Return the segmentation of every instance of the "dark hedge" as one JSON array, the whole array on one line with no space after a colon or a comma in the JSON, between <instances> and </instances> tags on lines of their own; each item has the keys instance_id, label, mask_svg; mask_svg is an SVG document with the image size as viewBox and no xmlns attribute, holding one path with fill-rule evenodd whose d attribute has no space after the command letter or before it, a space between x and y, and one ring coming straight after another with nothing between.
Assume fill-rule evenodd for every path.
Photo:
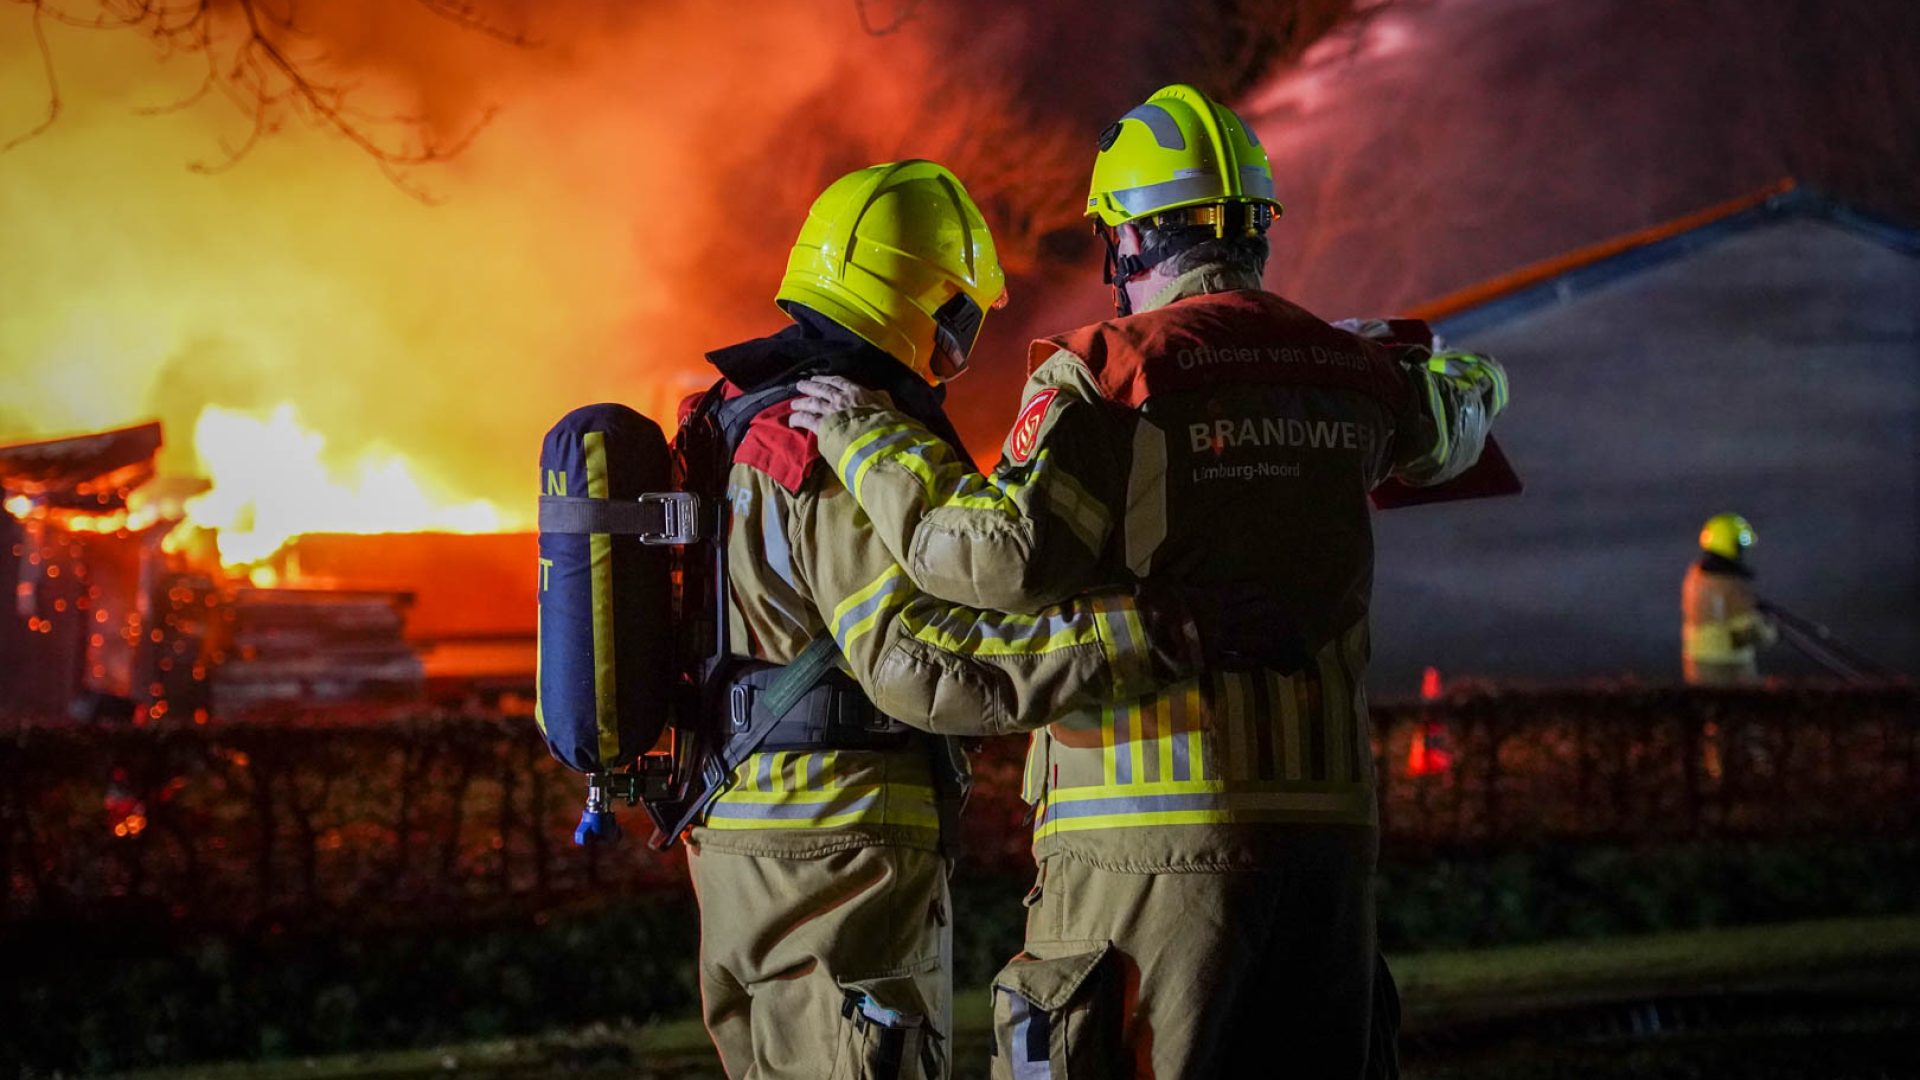
<instances>
[{"instance_id":1,"label":"dark hedge","mask_svg":"<svg viewBox=\"0 0 1920 1080\"><path fill-rule=\"evenodd\" d=\"M8 885L1 929L0 1073L412 1045L691 1012L694 917L680 855L654 856L637 842L605 855L579 851L568 842L581 788L575 777L549 759L525 718L443 715L388 718L333 716L193 727L102 728L11 725L0 743L0 868ZM1440 702L1375 710L1383 831L1381 937L1388 950L1499 943L1808 916L1907 910L1920 906L1920 847L1912 838L1920 797L1920 694L1896 687L1708 693L1637 687L1521 693L1468 690ZM1022 895L1031 872L1017 788L1019 742L1007 739L981 749L956 892L960 985L982 984L1019 941ZM1414 739L1451 757L1443 771L1414 776L1407 766Z\"/></svg>"}]
</instances>

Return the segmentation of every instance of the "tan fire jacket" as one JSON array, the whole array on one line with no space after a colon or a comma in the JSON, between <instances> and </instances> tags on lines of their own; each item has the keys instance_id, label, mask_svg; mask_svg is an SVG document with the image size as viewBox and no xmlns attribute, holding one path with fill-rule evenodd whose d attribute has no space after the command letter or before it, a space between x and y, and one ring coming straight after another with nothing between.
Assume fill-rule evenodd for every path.
<instances>
[{"instance_id":1,"label":"tan fire jacket","mask_svg":"<svg viewBox=\"0 0 1920 1080\"><path fill-rule=\"evenodd\" d=\"M1760 682L1756 648L1777 641L1777 630L1758 608L1751 583L1742 574L1728 569L1710 569L1698 562L1690 567L1683 583L1683 668L1686 681L1692 685L1751 685Z\"/></svg>"},{"instance_id":2,"label":"tan fire jacket","mask_svg":"<svg viewBox=\"0 0 1920 1080\"><path fill-rule=\"evenodd\" d=\"M1335 328L1242 279L1204 268L1179 279L1147 311L1035 344L1024 403L993 474L983 477L922 427L889 410L867 407L842 412L821 425L819 445L917 585L946 600L1027 612L1094 585L1154 575L1203 584L1255 583L1276 598L1273 633L1298 640L1307 663L1295 672L1211 673L1125 703L1075 711L1033 735L1024 794L1036 807L1036 856L1064 851L1115 868L1137 870L1255 865L1266 859L1275 823L1368 824L1375 816L1364 689L1372 560L1368 491L1391 475L1418 485L1451 479L1473 463L1506 396L1505 373L1483 356L1395 352Z\"/></svg>"},{"instance_id":3,"label":"tan fire jacket","mask_svg":"<svg viewBox=\"0 0 1920 1080\"><path fill-rule=\"evenodd\" d=\"M1059 713L1141 693L1180 674L1182 640L1158 649L1129 590L1112 590L1024 616L979 611L927 596L897 564L865 514L819 457L813 435L788 427L789 404L766 409L753 423L730 472L731 530L729 540L732 638L740 655L776 663L789 663L823 630L832 633L848 670L882 711L925 730L948 734L981 735L1031 730ZM928 746L898 751L762 752L745 761L691 839L704 849L776 855L813 855L879 842L934 848L940 836Z\"/></svg>"}]
</instances>

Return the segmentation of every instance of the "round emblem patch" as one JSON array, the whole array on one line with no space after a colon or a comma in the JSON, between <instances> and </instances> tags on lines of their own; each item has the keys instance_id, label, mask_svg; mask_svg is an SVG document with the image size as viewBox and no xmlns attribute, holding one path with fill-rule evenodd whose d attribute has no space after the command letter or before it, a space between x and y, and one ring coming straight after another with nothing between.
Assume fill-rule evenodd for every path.
<instances>
[{"instance_id":1,"label":"round emblem patch","mask_svg":"<svg viewBox=\"0 0 1920 1080\"><path fill-rule=\"evenodd\" d=\"M1039 434L1049 407L1058 391L1049 387L1034 394L1023 407L1015 423L1009 439L1009 455L1015 464L1024 464L1031 458L1037 446Z\"/></svg>"}]
</instances>

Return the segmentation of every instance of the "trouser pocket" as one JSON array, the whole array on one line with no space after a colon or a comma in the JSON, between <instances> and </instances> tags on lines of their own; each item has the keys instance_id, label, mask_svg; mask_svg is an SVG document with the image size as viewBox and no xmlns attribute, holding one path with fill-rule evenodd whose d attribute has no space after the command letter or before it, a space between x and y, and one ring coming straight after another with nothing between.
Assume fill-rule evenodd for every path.
<instances>
[{"instance_id":1,"label":"trouser pocket","mask_svg":"<svg viewBox=\"0 0 1920 1080\"><path fill-rule=\"evenodd\" d=\"M1108 1080L1128 1076L1121 1047L1121 987L1118 960L1109 941L1091 942L1058 942L1039 947L1050 955L1045 958L1024 952L1008 964L994 979L994 1080Z\"/></svg>"},{"instance_id":2,"label":"trouser pocket","mask_svg":"<svg viewBox=\"0 0 1920 1080\"><path fill-rule=\"evenodd\" d=\"M832 1080L944 1080L946 1053L943 1035L929 1018L926 1000L913 974L838 980L842 993L841 1017L843 1030Z\"/></svg>"}]
</instances>

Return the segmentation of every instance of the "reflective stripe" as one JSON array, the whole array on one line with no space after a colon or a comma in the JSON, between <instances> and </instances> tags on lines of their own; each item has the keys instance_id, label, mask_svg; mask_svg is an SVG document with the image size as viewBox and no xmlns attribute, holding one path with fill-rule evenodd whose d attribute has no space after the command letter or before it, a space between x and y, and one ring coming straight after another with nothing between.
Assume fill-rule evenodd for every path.
<instances>
[{"instance_id":1,"label":"reflective stripe","mask_svg":"<svg viewBox=\"0 0 1920 1080\"><path fill-rule=\"evenodd\" d=\"M839 750L808 752L763 752L752 755L736 769L732 784L709 808L705 825L721 830L823 828L851 825L900 826L937 831L940 825L933 787L925 783L875 780L888 766L870 763L862 770L869 779L855 784L842 784L838 778L841 762Z\"/></svg>"},{"instance_id":2,"label":"reflective stripe","mask_svg":"<svg viewBox=\"0 0 1920 1080\"><path fill-rule=\"evenodd\" d=\"M787 536L788 526L784 500L769 499L762 505L759 517L761 528L761 545L764 565L790 588L798 589L792 566L791 550Z\"/></svg>"},{"instance_id":3,"label":"reflective stripe","mask_svg":"<svg viewBox=\"0 0 1920 1080\"><path fill-rule=\"evenodd\" d=\"M1291 781L1301 780L1303 773L1302 768L1305 756L1299 693L1293 679L1269 675L1275 686L1274 692L1279 700L1283 733L1278 774Z\"/></svg>"},{"instance_id":4,"label":"reflective stripe","mask_svg":"<svg viewBox=\"0 0 1920 1080\"><path fill-rule=\"evenodd\" d=\"M972 462L959 458L946 443L922 427L898 423L879 426L856 437L842 454L835 471L858 502L865 499L864 484L874 468L883 462L902 468L915 479L927 510L950 507L990 513L1017 527L1027 523L1036 492L1043 493L1047 507L1092 554L1101 550L1110 522L1109 513L1074 476L1054 464L1052 455L1042 448L1023 469L997 471L990 476L979 475Z\"/></svg>"},{"instance_id":5,"label":"reflective stripe","mask_svg":"<svg viewBox=\"0 0 1920 1080\"><path fill-rule=\"evenodd\" d=\"M1248 703L1249 694L1248 675L1238 672L1221 675L1223 705L1228 736L1226 778L1233 780L1245 780L1251 778L1252 748L1250 725L1252 720Z\"/></svg>"},{"instance_id":6,"label":"reflective stripe","mask_svg":"<svg viewBox=\"0 0 1920 1080\"><path fill-rule=\"evenodd\" d=\"M1736 645L1734 639L1735 628L1729 621L1691 625L1683 628L1683 655L1698 661L1721 663L1745 663L1754 661L1758 654L1754 645Z\"/></svg>"},{"instance_id":7,"label":"reflective stripe","mask_svg":"<svg viewBox=\"0 0 1920 1080\"><path fill-rule=\"evenodd\" d=\"M1008 1047L1013 1080L1053 1080L1050 1055L1051 1025L1045 1012L1035 1009L1031 1002L1017 992L1003 987L996 987L996 991L1008 997Z\"/></svg>"},{"instance_id":8,"label":"reflective stripe","mask_svg":"<svg viewBox=\"0 0 1920 1080\"><path fill-rule=\"evenodd\" d=\"M1186 139L1175 118L1162 106L1149 102L1135 107L1122 117L1120 121L1135 120L1147 125L1153 135L1157 144L1167 150L1178 151L1186 149Z\"/></svg>"},{"instance_id":9,"label":"reflective stripe","mask_svg":"<svg viewBox=\"0 0 1920 1080\"><path fill-rule=\"evenodd\" d=\"M1269 169L1256 165L1249 165L1240 167L1240 177L1242 193L1248 196L1260 198L1273 198L1274 194L1273 178ZM1251 128L1246 129L1251 138Z\"/></svg>"},{"instance_id":10,"label":"reflective stripe","mask_svg":"<svg viewBox=\"0 0 1920 1080\"><path fill-rule=\"evenodd\" d=\"M1179 781L1195 779L1192 774L1193 744L1191 737L1193 733L1189 730L1188 699L1187 694L1170 694L1163 697L1168 723L1164 738L1167 747L1164 777Z\"/></svg>"},{"instance_id":11,"label":"reflective stripe","mask_svg":"<svg viewBox=\"0 0 1920 1080\"><path fill-rule=\"evenodd\" d=\"M902 441L911 430L904 424L893 424L878 427L857 437L843 453L836 470L847 490L859 498L860 486L868 469L878 460L889 441Z\"/></svg>"},{"instance_id":12,"label":"reflective stripe","mask_svg":"<svg viewBox=\"0 0 1920 1080\"><path fill-rule=\"evenodd\" d=\"M1148 737L1152 743L1154 752L1150 756L1150 779L1157 781L1179 779L1173 775L1173 742L1172 717L1169 698L1165 695L1157 695L1143 713L1152 717L1152 733Z\"/></svg>"},{"instance_id":13,"label":"reflective stripe","mask_svg":"<svg viewBox=\"0 0 1920 1080\"><path fill-rule=\"evenodd\" d=\"M1293 820L1361 824L1372 820L1371 762L1365 716L1366 626L1358 624L1323 645L1312 666L1290 678L1272 672L1215 674L1205 683L1194 679L1154 695L1099 711L1100 732L1049 750L1063 766L1079 762L1064 778L1051 772L1036 824L1036 841L1066 831ZM1092 757L1097 745L1100 758L1096 771Z\"/></svg>"},{"instance_id":14,"label":"reflective stripe","mask_svg":"<svg viewBox=\"0 0 1920 1080\"><path fill-rule=\"evenodd\" d=\"M836 607L832 624L832 634L843 653L850 652L852 645L858 638L871 631L883 610L906 603L911 594L905 587L905 571L896 564L890 566L871 582Z\"/></svg>"},{"instance_id":15,"label":"reflective stripe","mask_svg":"<svg viewBox=\"0 0 1920 1080\"><path fill-rule=\"evenodd\" d=\"M1311 819L1366 820L1371 808L1371 796L1361 785L1302 782L1280 786L1273 784L1234 784L1216 781L1146 783L1122 788L1076 788L1051 791L1037 821L1036 840L1056 833L1132 827L1159 827L1188 824L1220 824L1307 818Z\"/></svg>"},{"instance_id":16,"label":"reflective stripe","mask_svg":"<svg viewBox=\"0 0 1920 1080\"><path fill-rule=\"evenodd\" d=\"M1168 181L1115 191L1111 195L1114 201L1130 214L1137 215L1164 208L1180 203L1223 198L1228 194L1220 176L1208 174L1188 177L1178 177Z\"/></svg>"},{"instance_id":17,"label":"reflective stripe","mask_svg":"<svg viewBox=\"0 0 1920 1080\"><path fill-rule=\"evenodd\" d=\"M1092 619L1083 611L1068 610L1060 614L1018 615L952 607L924 598L917 598L908 604L900 617L913 636L948 652L977 656L1040 655L1062 649L1102 643L1099 624L1100 609L1095 604Z\"/></svg>"},{"instance_id":18,"label":"reflective stripe","mask_svg":"<svg viewBox=\"0 0 1920 1080\"><path fill-rule=\"evenodd\" d=\"M594 659L593 663L599 762L610 767L619 764L619 726L613 622L612 537L605 533L591 533L589 537ZM591 430L583 435L586 460L588 497L603 500L609 498L605 433Z\"/></svg>"},{"instance_id":19,"label":"reflective stripe","mask_svg":"<svg viewBox=\"0 0 1920 1080\"><path fill-rule=\"evenodd\" d=\"M1101 551L1110 522L1108 511L1065 469L1054 469L1048 473L1045 488L1050 509L1065 522L1090 553L1097 554ZM1037 473L1048 454L1043 450L1034 464Z\"/></svg>"}]
</instances>

